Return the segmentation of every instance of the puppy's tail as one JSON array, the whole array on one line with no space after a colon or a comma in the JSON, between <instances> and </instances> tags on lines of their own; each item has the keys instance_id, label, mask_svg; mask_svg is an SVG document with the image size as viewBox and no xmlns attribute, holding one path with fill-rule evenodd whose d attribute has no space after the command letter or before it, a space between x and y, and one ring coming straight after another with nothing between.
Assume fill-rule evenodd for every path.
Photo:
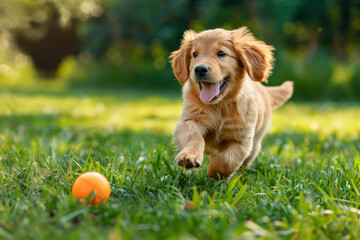
<instances>
[{"instance_id":1,"label":"puppy's tail","mask_svg":"<svg viewBox=\"0 0 360 240\"><path fill-rule=\"evenodd\" d=\"M271 103L272 108L275 109L281 106L282 105L292 96L293 92L293 87L294 83L291 81L287 81L282 84L282 85L274 87L268 87L266 88L269 95L270 95Z\"/></svg>"}]
</instances>

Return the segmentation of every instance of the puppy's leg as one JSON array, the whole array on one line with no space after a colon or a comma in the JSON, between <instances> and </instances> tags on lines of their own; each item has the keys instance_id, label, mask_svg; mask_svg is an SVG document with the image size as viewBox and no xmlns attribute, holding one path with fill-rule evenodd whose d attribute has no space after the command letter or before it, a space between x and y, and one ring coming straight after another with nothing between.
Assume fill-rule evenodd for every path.
<instances>
[{"instance_id":1,"label":"puppy's leg","mask_svg":"<svg viewBox=\"0 0 360 240\"><path fill-rule=\"evenodd\" d=\"M254 140L253 146L251 151L249 155L244 161L242 165L247 168L251 165L252 161L255 159L258 154L258 153L261 148L261 139L259 140Z\"/></svg>"},{"instance_id":2,"label":"puppy's leg","mask_svg":"<svg viewBox=\"0 0 360 240\"><path fill-rule=\"evenodd\" d=\"M176 144L180 152L178 154L175 159L176 163L181 167L188 169L196 168L200 167L203 161L203 155L205 147L205 141L201 133L201 127L197 125L193 120L189 120L187 121L179 121L175 128L174 136Z\"/></svg>"},{"instance_id":3,"label":"puppy's leg","mask_svg":"<svg viewBox=\"0 0 360 240\"><path fill-rule=\"evenodd\" d=\"M215 179L219 179L219 177L225 179L229 178L241 165L245 159L250 154L252 147L252 140L242 143L236 142L229 144L227 148L219 153L211 156L211 161L208 166L207 171L208 176Z\"/></svg>"},{"instance_id":4,"label":"puppy's leg","mask_svg":"<svg viewBox=\"0 0 360 240\"><path fill-rule=\"evenodd\" d=\"M252 149L248 157L244 160L243 165L244 167L248 168L251 164L258 154L258 153L261 148L262 139L263 139L269 126L270 126L271 119L271 115L268 115L265 120L262 128L258 131L256 135L254 136Z\"/></svg>"}]
</instances>

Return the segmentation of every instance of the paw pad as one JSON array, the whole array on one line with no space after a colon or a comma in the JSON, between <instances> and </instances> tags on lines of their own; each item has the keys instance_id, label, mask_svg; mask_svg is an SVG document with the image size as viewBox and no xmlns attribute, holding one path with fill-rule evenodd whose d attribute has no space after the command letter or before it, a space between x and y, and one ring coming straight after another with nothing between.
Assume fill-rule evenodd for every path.
<instances>
[{"instance_id":1,"label":"paw pad","mask_svg":"<svg viewBox=\"0 0 360 240\"><path fill-rule=\"evenodd\" d=\"M186 169L193 168L193 165L191 161L187 159L186 160Z\"/></svg>"}]
</instances>

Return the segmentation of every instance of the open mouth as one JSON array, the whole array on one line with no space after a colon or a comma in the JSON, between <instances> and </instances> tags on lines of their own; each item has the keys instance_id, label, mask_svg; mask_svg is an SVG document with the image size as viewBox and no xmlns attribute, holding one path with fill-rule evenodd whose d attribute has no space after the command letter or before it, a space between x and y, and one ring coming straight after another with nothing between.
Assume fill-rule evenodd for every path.
<instances>
[{"instance_id":1,"label":"open mouth","mask_svg":"<svg viewBox=\"0 0 360 240\"><path fill-rule=\"evenodd\" d=\"M230 77L229 76L225 76L220 82L216 83L210 83L205 81L201 81L199 82L200 92L200 99L204 102L210 102L214 101L218 98L219 98L223 91L227 85Z\"/></svg>"}]
</instances>

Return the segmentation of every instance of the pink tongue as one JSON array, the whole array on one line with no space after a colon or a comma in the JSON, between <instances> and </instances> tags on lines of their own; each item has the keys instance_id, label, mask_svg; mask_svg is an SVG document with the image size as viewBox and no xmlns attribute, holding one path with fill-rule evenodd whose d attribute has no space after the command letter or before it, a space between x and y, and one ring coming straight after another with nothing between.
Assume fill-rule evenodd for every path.
<instances>
[{"instance_id":1,"label":"pink tongue","mask_svg":"<svg viewBox=\"0 0 360 240\"><path fill-rule=\"evenodd\" d=\"M200 99L204 102L210 102L213 98L219 94L219 82L215 84L209 83L202 81L201 80L201 84L200 82L202 89L200 95Z\"/></svg>"}]
</instances>

